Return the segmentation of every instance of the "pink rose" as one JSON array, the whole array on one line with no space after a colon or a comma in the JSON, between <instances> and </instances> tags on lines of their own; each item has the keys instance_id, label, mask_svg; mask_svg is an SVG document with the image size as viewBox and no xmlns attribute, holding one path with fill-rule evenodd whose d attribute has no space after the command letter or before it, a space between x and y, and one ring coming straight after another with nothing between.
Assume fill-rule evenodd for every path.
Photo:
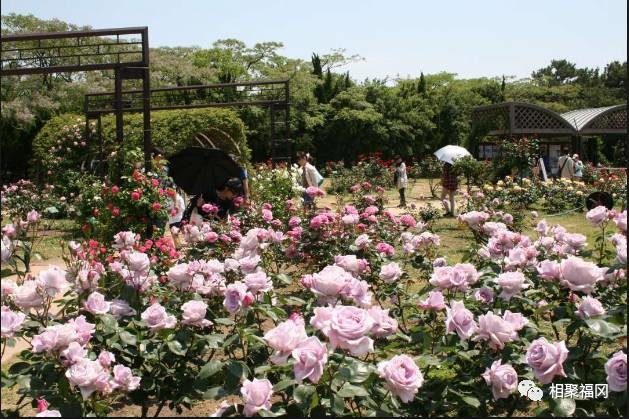
<instances>
[{"instance_id":1,"label":"pink rose","mask_svg":"<svg viewBox=\"0 0 629 419\"><path fill-rule=\"evenodd\" d=\"M71 342L65 350L61 351L61 356L67 361L66 365L70 365L79 362L87 357L87 350L82 347L78 342Z\"/></svg>"},{"instance_id":2,"label":"pink rose","mask_svg":"<svg viewBox=\"0 0 629 419\"><path fill-rule=\"evenodd\" d=\"M444 297L441 291L430 291L428 297L424 300L419 302L419 307L425 310L431 310L438 311L442 310L446 308Z\"/></svg>"},{"instance_id":3,"label":"pink rose","mask_svg":"<svg viewBox=\"0 0 629 419\"><path fill-rule=\"evenodd\" d=\"M239 281L233 283L228 285L227 286L223 303L224 307L232 314L239 312L244 306L244 300L247 295L247 285Z\"/></svg>"},{"instance_id":4,"label":"pink rose","mask_svg":"<svg viewBox=\"0 0 629 419\"><path fill-rule=\"evenodd\" d=\"M564 235L564 241L575 250L578 250L582 248L586 245L586 239L587 239L585 235L577 233L571 234L568 233Z\"/></svg>"},{"instance_id":5,"label":"pink rose","mask_svg":"<svg viewBox=\"0 0 629 419\"><path fill-rule=\"evenodd\" d=\"M615 218L614 217L614 222L619 230L625 233L627 232L627 210L625 210L621 213L617 214Z\"/></svg>"},{"instance_id":6,"label":"pink rose","mask_svg":"<svg viewBox=\"0 0 629 419\"><path fill-rule=\"evenodd\" d=\"M273 216L272 211L271 211L267 209L262 209L262 217L264 221L270 222L273 218Z\"/></svg>"},{"instance_id":7,"label":"pink rose","mask_svg":"<svg viewBox=\"0 0 629 419\"><path fill-rule=\"evenodd\" d=\"M474 297L476 300L481 302L485 304L491 304L494 300L494 292L491 288L487 287L481 287L474 292Z\"/></svg>"},{"instance_id":8,"label":"pink rose","mask_svg":"<svg viewBox=\"0 0 629 419\"><path fill-rule=\"evenodd\" d=\"M110 302L110 312L114 317L119 318L125 316L131 316L136 314L136 312L125 300L119 299L115 299Z\"/></svg>"},{"instance_id":9,"label":"pink rose","mask_svg":"<svg viewBox=\"0 0 629 419\"><path fill-rule=\"evenodd\" d=\"M503 314L502 318L509 323L510 323L515 331L519 331L528 324L528 319L520 313L514 313L507 309Z\"/></svg>"},{"instance_id":10,"label":"pink rose","mask_svg":"<svg viewBox=\"0 0 629 419\"><path fill-rule=\"evenodd\" d=\"M423 384L424 379L419 369L413 359L407 355L398 355L387 361L381 361L377 366L380 377L384 379L386 383L385 386L394 394L400 398L402 402L407 403L413 400L418 390Z\"/></svg>"},{"instance_id":11,"label":"pink rose","mask_svg":"<svg viewBox=\"0 0 629 419\"><path fill-rule=\"evenodd\" d=\"M469 339L476 331L478 327L474 319L472 312L466 309L462 301L455 301L451 303L451 307L446 307L447 318L446 319L446 328L447 332L456 332L459 336L460 339L465 340Z\"/></svg>"},{"instance_id":12,"label":"pink rose","mask_svg":"<svg viewBox=\"0 0 629 419\"><path fill-rule=\"evenodd\" d=\"M369 291L369 284L363 280L359 280L351 276L346 279L345 285L339 293L340 296L351 299L354 302L362 307L371 307L372 303L372 295Z\"/></svg>"},{"instance_id":13,"label":"pink rose","mask_svg":"<svg viewBox=\"0 0 629 419\"><path fill-rule=\"evenodd\" d=\"M372 334L377 337L385 337L394 334L398 328L398 324L397 320L389 316L389 309L383 309L379 306L375 306L368 309L368 313L372 318L374 322L371 331Z\"/></svg>"},{"instance_id":14,"label":"pink rose","mask_svg":"<svg viewBox=\"0 0 629 419\"><path fill-rule=\"evenodd\" d=\"M253 381L245 380L242 386L241 391L244 403L244 412L245 416L251 416L261 410L269 410L271 407L271 398L273 391L273 386L268 379L263 379L261 380L254 378Z\"/></svg>"},{"instance_id":15,"label":"pink rose","mask_svg":"<svg viewBox=\"0 0 629 419\"><path fill-rule=\"evenodd\" d=\"M299 226L301 223L301 218L296 216L291 216L288 222L289 227L292 228Z\"/></svg>"},{"instance_id":16,"label":"pink rose","mask_svg":"<svg viewBox=\"0 0 629 419\"><path fill-rule=\"evenodd\" d=\"M154 303L146 309L142 314L141 312L141 318L149 328L153 332L168 328L174 328L176 324L176 317L167 313L165 308L158 303Z\"/></svg>"},{"instance_id":17,"label":"pink rose","mask_svg":"<svg viewBox=\"0 0 629 419\"><path fill-rule=\"evenodd\" d=\"M381 279L385 282L390 284L395 282L401 277L403 273L398 263L392 262L382 266L379 275Z\"/></svg>"},{"instance_id":18,"label":"pink rose","mask_svg":"<svg viewBox=\"0 0 629 419\"><path fill-rule=\"evenodd\" d=\"M310 324L316 329L320 331L327 336L330 329L332 314L334 311L334 307L315 307L313 311L313 315L310 320Z\"/></svg>"},{"instance_id":19,"label":"pink rose","mask_svg":"<svg viewBox=\"0 0 629 419\"><path fill-rule=\"evenodd\" d=\"M608 209L604 206L600 205L588 211L586 215L586 219L595 227L600 226L603 222L607 220L608 216Z\"/></svg>"},{"instance_id":20,"label":"pink rose","mask_svg":"<svg viewBox=\"0 0 629 419\"><path fill-rule=\"evenodd\" d=\"M37 417L61 417L60 411L56 410L50 410L46 409L40 411L34 416Z\"/></svg>"},{"instance_id":21,"label":"pink rose","mask_svg":"<svg viewBox=\"0 0 629 419\"><path fill-rule=\"evenodd\" d=\"M417 222L413 216L409 214L405 214L401 216L399 220L401 225L408 227L415 227L417 224Z\"/></svg>"},{"instance_id":22,"label":"pink rose","mask_svg":"<svg viewBox=\"0 0 629 419\"><path fill-rule=\"evenodd\" d=\"M182 314L182 324L191 325L189 326L205 327L209 326L213 324L210 320L205 319L207 307L208 307L206 303L202 301L198 300L190 300L185 303L181 306Z\"/></svg>"},{"instance_id":23,"label":"pink rose","mask_svg":"<svg viewBox=\"0 0 629 419\"><path fill-rule=\"evenodd\" d=\"M463 223L467 224L471 228L477 230L481 227L479 226L484 223L489 219L490 215L487 212L471 211L466 213L458 215L458 220Z\"/></svg>"},{"instance_id":24,"label":"pink rose","mask_svg":"<svg viewBox=\"0 0 629 419\"><path fill-rule=\"evenodd\" d=\"M589 262L577 257L569 256L568 258L561 261L560 266L561 275L560 276L560 282L563 286L575 291L580 291L586 294L590 294L597 282L604 280L603 275L606 270L605 268L599 268L596 264Z\"/></svg>"},{"instance_id":25,"label":"pink rose","mask_svg":"<svg viewBox=\"0 0 629 419\"><path fill-rule=\"evenodd\" d=\"M98 360L103 367L108 369L115 360L115 355L108 351L101 351L98 357Z\"/></svg>"},{"instance_id":26,"label":"pink rose","mask_svg":"<svg viewBox=\"0 0 629 419\"><path fill-rule=\"evenodd\" d=\"M562 364L566 359L569 354L564 341L550 343L543 337L537 339L530 344L527 350L526 357L527 364L533 369L534 376L543 384L549 384L555 376L566 377Z\"/></svg>"},{"instance_id":27,"label":"pink rose","mask_svg":"<svg viewBox=\"0 0 629 419\"><path fill-rule=\"evenodd\" d=\"M302 342L307 339L303 317L297 316L293 319L289 319L279 324L274 328L265 333L264 338L268 345L276 351L269 359L276 364L282 364L286 363L288 357L295 348Z\"/></svg>"},{"instance_id":28,"label":"pink rose","mask_svg":"<svg viewBox=\"0 0 629 419\"><path fill-rule=\"evenodd\" d=\"M387 256L392 256L396 253L394 247L389 244L382 242L381 242L376 245L376 251L383 254Z\"/></svg>"},{"instance_id":29,"label":"pink rose","mask_svg":"<svg viewBox=\"0 0 629 419\"><path fill-rule=\"evenodd\" d=\"M31 308L40 308L43 304L43 299L36 281L34 280L25 280L22 285L18 286L13 295L13 302L19 307L23 309L27 310Z\"/></svg>"},{"instance_id":30,"label":"pink rose","mask_svg":"<svg viewBox=\"0 0 629 419\"><path fill-rule=\"evenodd\" d=\"M361 356L373 351L373 340L366 336L372 329L374 322L372 318L366 310L351 306L336 306L332 311L330 320L329 329L326 334L333 349L337 347L348 350L355 356Z\"/></svg>"},{"instance_id":31,"label":"pink rose","mask_svg":"<svg viewBox=\"0 0 629 419\"><path fill-rule=\"evenodd\" d=\"M359 249L363 249L367 247L368 247L371 242L371 240L367 234L360 234L356 239L354 243Z\"/></svg>"},{"instance_id":32,"label":"pink rose","mask_svg":"<svg viewBox=\"0 0 629 419\"><path fill-rule=\"evenodd\" d=\"M606 379L610 390L616 392L624 392L627 388L627 354L621 351L614 354L605 364L605 371L607 375Z\"/></svg>"},{"instance_id":33,"label":"pink rose","mask_svg":"<svg viewBox=\"0 0 629 419\"><path fill-rule=\"evenodd\" d=\"M254 256L249 256L239 259L240 270L244 274L248 274L256 272L261 259L259 255L252 255Z\"/></svg>"},{"instance_id":34,"label":"pink rose","mask_svg":"<svg viewBox=\"0 0 629 419\"><path fill-rule=\"evenodd\" d=\"M582 300L578 307L578 310L575 312L580 318L585 319L602 315L606 312L603 306L600 301L590 296L585 296Z\"/></svg>"},{"instance_id":35,"label":"pink rose","mask_svg":"<svg viewBox=\"0 0 629 419\"><path fill-rule=\"evenodd\" d=\"M433 268L442 267L447 266L447 262L445 258L443 257L439 257L434 260L432 264Z\"/></svg>"},{"instance_id":36,"label":"pink rose","mask_svg":"<svg viewBox=\"0 0 629 419\"><path fill-rule=\"evenodd\" d=\"M82 345L87 344L90 340L95 330L95 324L89 323L86 320L85 316L81 315L74 319L70 319L68 323L74 330L77 336L77 341Z\"/></svg>"},{"instance_id":37,"label":"pink rose","mask_svg":"<svg viewBox=\"0 0 629 419\"><path fill-rule=\"evenodd\" d=\"M537 270L541 278L549 280L559 280L561 272L560 269L560 265L558 262L549 260L544 260L537 265Z\"/></svg>"},{"instance_id":38,"label":"pink rose","mask_svg":"<svg viewBox=\"0 0 629 419\"><path fill-rule=\"evenodd\" d=\"M37 222L40 218L40 214L35 210L32 210L27 213L27 220L29 223L33 223Z\"/></svg>"},{"instance_id":39,"label":"pink rose","mask_svg":"<svg viewBox=\"0 0 629 419\"><path fill-rule=\"evenodd\" d=\"M498 222L485 222L482 227L483 232L488 235L492 236L493 235L498 231L507 229L507 227L504 223Z\"/></svg>"},{"instance_id":40,"label":"pink rose","mask_svg":"<svg viewBox=\"0 0 629 419\"><path fill-rule=\"evenodd\" d=\"M140 272L144 273L148 272L150 265L150 260L147 254L139 252L133 251L127 255L126 259L130 270L136 272Z\"/></svg>"},{"instance_id":41,"label":"pink rose","mask_svg":"<svg viewBox=\"0 0 629 419\"><path fill-rule=\"evenodd\" d=\"M34 335L31 342L32 348L32 352L37 353L43 352L58 351L62 350L68 347L69 344L78 340L78 335L74 327L70 324L66 324L62 325L54 325L46 327L40 334Z\"/></svg>"},{"instance_id":42,"label":"pink rose","mask_svg":"<svg viewBox=\"0 0 629 419\"><path fill-rule=\"evenodd\" d=\"M106 301L104 295L97 292L92 292L84 303L83 306L84 309L89 312L96 315L100 314L104 314L110 311L111 303Z\"/></svg>"},{"instance_id":43,"label":"pink rose","mask_svg":"<svg viewBox=\"0 0 629 419\"><path fill-rule=\"evenodd\" d=\"M472 339L475 341L481 340L488 341L488 345L491 349L498 350L503 349L505 344L518 338L517 335L512 324L490 311L484 315L480 315L478 319L478 327L476 336Z\"/></svg>"},{"instance_id":44,"label":"pink rose","mask_svg":"<svg viewBox=\"0 0 629 419\"><path fill-rule=\"evenodd\" d=\"M350 274L341 267L333 265L334 266L327 266L321 271L312 275L311 291L321 298L322 301L332 301L336 299L345 286L347 282L352 280L351 274Z\"/></svg>"},{"instance_id":45,"label":"pink rose","mask_svg":"<svg viewBox=\"0 0 629 419\"><path fill-rule=\"evenodd\" d=\"M527 280L522 273L518 271L514 272L506 272L499 275L495 282L502 288L502 292L499 296L507 301L508 301L514 296L520 293L521 290L529 287L529 284L525 282Z\"/></svg>"},{"instance_id":46,"label":"pink rose","mask_svg":"<svg viewBox=\"0 0 629 419\"><path fill-rule=\"evenodd\" d=\"M111 381L111 385L112 389L121 389L122 391L129 392L136 390L139 386L141 381L141 377L133 376L133 373L131 369L122 365L115 365L113 368L113 378Z\"/></svg>"},{"instance_id":47,"label":"pink rose","mask_svg":"<svg viewBox=\"0 0 629 419\"><path fill-rule=\"evenodd\" d=\"M292 351L291 354L295 361L294 366L294 371L295 379L300 382L305 379L307 379L316 384L322 376L325 364L327 363L328 358L326 346L314 335L300 342Z\"/></svg>"},{"instance_id":48,"label":"pink rose","mask_svg":"<svg viewBox=\"0 0 629 419\"><path fill-rule=\"evenodd\" d=\"M88 399L91 394L98 390L104 391L105 392L110 389L109 382L109 374L98 361L91 361L85 358L75 363L66 371L65 375L73 386L78 386L84 400Z\"/></svg>"},{"instance_id":49,"label":"pink rose","mask_svg":"<svg viewBox=\"0 0 629 419\"><path fill-rule=\"evenodd\" d=\"M0 281L0 295L3 297L8 297L13 295L17 289L18 285L13 280L6 278L2 278Z\"/></svg>"},{"instance_id":50,"label":"pink rose","mask_svg":"<svg viewBox=\"0 0 629 419\"><path fill-rule=\"evenodd\" d=\"M486 369L482 376L486 380L487 385L491 386L494 399L497 400L503 398L508 398L510 394L515 392L518 386L518 376L516 371L511 365L507 364L502 365L502 360L497 360L492 363L491 367Z\"/></svg>"},{"instance_id":51,"label":"pink rose","mask_svg":"<svg viewBox=\"0 0 629 419\"><path fill-rule=\"evenodd\" d=\"M38 282L48 295L48 296L53 297L59 293L63 293L69 288L70 284L66 280L66 272L55 266L49 266L49 269L46 270L39 273L37 279Z\"/></svg>"},{"instance_id":52,"label":"pink rose","mask_svg":"<svg viewBox=\"0 0 629 419\"><path fill-rule=\"evenodd\" d=\"M430 284L441 289L453 288L459 290L464 291L468 289L469 285L476 283L480 275L479 275L473 265L466 263L460 263L453 266L435 267L430 279Z\"/></svg>"},{"instance_id":53,"label":"pink rose","mask_svg":"<svg viewBox=\"0 0 629 419\"><path fill-rule=\"evenodd\" d=\"M262 271L253 273L247 274L244 279L244 281L250 291L255 294L262 292L266 292L270 291L274 287L269 277Z\"/></svg>"},{"instance_id":54,"label":"pink rose","mask_svg":"<svg viewBox=\"0 0 629 419\"><path fill-rule=\"evenodd\" d=\"M1 323L0 336L3 338L10 338L14 337L16 332L18 332L21 328L26 316L24 313L11 311L9 307L5 306L2 306L0 314L1 318Z\"/></svg>"},{"instance_id":55,"label":"pink rose","mask_svg":"<svg viewBox=\"0 0 629 419\"><path fill-rule=\"evenodd\" d=\"M363 259L359 259L354 255L344 255L346 256L337 255L335 258L335 265L339 266L348 271L356 275L358 275L365 272L369 267L367 260Z\"/></svg>"}]
</instances>

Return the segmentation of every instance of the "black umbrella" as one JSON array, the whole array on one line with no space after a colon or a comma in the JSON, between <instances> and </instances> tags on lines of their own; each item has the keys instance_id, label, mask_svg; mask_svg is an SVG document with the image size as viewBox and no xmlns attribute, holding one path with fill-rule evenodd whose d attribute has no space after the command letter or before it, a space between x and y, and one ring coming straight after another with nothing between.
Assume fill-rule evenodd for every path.
<instances>
[{"instance_id":1,"label":"black umbrella","mask_svg":"<svg viewBox=\"0 0 629 419\"><path fill-rule=\"evenodd\" d=\"M175 183L188 194L192 195L205 192L209 190L220 186L226 183L228 179L235 177L239 177L240 172L240 168L236 162L225 152L219 149L211 149L199 147L189 147L173 155L169 159L169 174Z\"/></svg>"}]
</instances>

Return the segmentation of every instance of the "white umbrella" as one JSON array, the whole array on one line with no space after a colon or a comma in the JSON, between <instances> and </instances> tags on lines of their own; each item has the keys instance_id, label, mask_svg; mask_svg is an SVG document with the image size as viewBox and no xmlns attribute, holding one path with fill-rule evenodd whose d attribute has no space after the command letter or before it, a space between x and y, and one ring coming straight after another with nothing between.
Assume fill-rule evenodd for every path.
<instances>
[{"instance_id":1,"label":"white umbrella","mask_svg":"<svg viewBox=\"0 0 629 419\"><path fill-rule=\"evenodd\" d=\"M467 156L471 156L471 153L469 151L462 147L454 145L447 145L434 152L434 155L440 160L447 163L453 164L455 160Z\"/></svg>"}]
</instances>

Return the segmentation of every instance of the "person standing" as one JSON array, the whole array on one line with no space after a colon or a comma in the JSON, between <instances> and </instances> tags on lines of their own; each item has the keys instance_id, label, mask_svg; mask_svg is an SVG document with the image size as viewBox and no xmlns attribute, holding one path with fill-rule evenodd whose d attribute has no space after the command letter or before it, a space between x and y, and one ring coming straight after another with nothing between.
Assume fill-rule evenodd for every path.
<instances>
[{"instance_id":1,"label":"person standing","mask_svg":"<svg viewBox=\"0 0 629 419\"><path fill-rule=\"evenodd\" d=\"M557 163L559 165L559 169L557 172L560 178L567 179L571 179L574 175L574 161L570 155L570 149L566 147L566 148L562 149L562 155Z\"/></svg>"},{"instance_id":2,"label":"person standing","mask_svg":"<svg viewBox=\"0 0 629 419\"><path fill-rule=\"evenodd\" d=\"M297 155L297 162L300 168L301 185L304 190L303 192L304 208L312 208L314 204L314 198L307 193L306 191L308 187L318 187L317 179L316 174L316 169L310 162L311 158L309 154L300 151Z\"/></svg>"},{"instance_id":3,"label":"person standing","mask_svg":"<svg viewBox=\"0 0 629 419\"><path fill-rule=\"evenodd\" d=\"M396 158L396 163L394 180L396 188L398 189L400 198L400 203L398 206L399 208L406 207L405 190L407 187L408 180L407 175L406 166L401 156L397 155Z\"/></svg>"},{"instance_id":4,"label":"person standing","mask_svg":"<svg viewBox=\"0 0 629 419\"><path fill-rule=\"evenodd\" d=\"M448 163L444 163L441 181L442 190L441 193L441 200L443 204L446 211L446 216L455 216L455 200L454 196L456 191L458 188L458 182L457 175L454 169L452 164ZM444 200L448 195L449 201Z\"/></svg>"},{"instance_id":5,"label":"person standing","mask_svg":"<svg viewBox=\"0 0 629 419\"><path fill-rule=\"evenodd\" d=\"M574 180L578 180L579 181L582 179L583 175L584 165L578 154L573 154L572 158L574 162Z\"/></svg>"}]
</instances>

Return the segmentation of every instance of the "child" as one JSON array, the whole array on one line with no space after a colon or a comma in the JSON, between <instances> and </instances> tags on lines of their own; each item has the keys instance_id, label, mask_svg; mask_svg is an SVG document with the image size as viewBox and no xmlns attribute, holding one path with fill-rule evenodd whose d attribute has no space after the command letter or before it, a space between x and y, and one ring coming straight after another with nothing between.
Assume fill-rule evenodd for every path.
<instances>
[{"instance_id":1,"label":"child","mask_svg":"<svg viewBox=\"0 0 629 419\"><path fill-rule=\"evenodd\" d=\"M406 207L405 192L407 185L408 179L407 177L406 166L400 155L396 156L395 179L395 185L399 192L400 200L399 208Z\"/></svg>"}]
</instances>

